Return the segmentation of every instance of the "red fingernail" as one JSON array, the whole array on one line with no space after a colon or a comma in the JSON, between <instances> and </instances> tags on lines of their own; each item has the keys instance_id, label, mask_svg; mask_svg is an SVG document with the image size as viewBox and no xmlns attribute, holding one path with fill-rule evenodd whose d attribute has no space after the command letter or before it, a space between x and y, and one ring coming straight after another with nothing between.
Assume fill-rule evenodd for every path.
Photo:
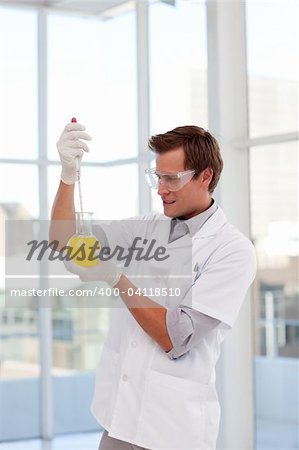
<instances>
[{"instance_id":1,"label":"red fingernail","mask_svg":"<svg viewBox=\"0 0 299 450\"><path fill-rule=\"evenodd\" d=\"M77 121L77 120L74 116L71 120L72 123L76 123Z\"/></svg>"}]
</instances>

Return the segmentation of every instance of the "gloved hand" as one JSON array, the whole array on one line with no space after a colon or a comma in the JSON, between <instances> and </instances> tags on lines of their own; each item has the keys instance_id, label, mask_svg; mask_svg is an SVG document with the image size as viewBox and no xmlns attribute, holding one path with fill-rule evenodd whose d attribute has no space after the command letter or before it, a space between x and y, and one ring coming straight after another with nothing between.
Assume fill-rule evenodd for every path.
<instances>
[{"instance_id":1,"label":"gloved hand","mask_svg":"<svg viewBox=\"0 0 299 450\"><path fill-rule=\"evenodd\" d=\"M57 143L57 147L62 165L61 180L66 184L70 185L75 183L78 179L78 167L80 167L80 163L83 155L83 151L88 152L89 149L86 143L80 140L81 138L88 141L92 138L85 132L85 127L77 122L67 124L59 139ZM76 162L76 158L78 158L78 162Z\"/></svg>"},{"instance_id":2,"label":"gloved hand","mask_svg":"<svg viewBox=\"0 0 299 450\"><path fill-rule=\"evenodd\" d=\"M122 274L121 269L116 265L114 261L110 260L102 261L101 259L96 266L90 267L82 267L77 264L72 260L68 261L64 260L64 265L68 271L75 274L79 276L81 281L86 281L84 282L93 281L104 281L108 284L113 287L117 284Z\"/></svg>"}]
</instances>

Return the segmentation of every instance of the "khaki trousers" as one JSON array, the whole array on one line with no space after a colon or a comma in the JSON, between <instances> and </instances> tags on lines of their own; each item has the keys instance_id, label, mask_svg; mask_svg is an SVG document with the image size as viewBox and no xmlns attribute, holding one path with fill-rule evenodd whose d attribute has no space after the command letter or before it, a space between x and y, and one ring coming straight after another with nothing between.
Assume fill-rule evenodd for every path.
<instances>
[{"instance_id":1,"label":"khaki trousers","mask_svg":"<svg viewBox=\"0 0 299 450\"><path fill-rule=\"evenodd\" d=\"M123 441L113 438L109 436L106 430L105 429L101 439L98 450L146 450L145 448Z\"/></svg>"}]
</instances>

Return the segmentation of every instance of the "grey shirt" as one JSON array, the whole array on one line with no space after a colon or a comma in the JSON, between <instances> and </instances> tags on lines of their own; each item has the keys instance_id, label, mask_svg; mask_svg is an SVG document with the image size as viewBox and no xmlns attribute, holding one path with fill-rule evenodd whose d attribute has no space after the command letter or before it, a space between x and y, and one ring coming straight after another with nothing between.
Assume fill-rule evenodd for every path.
<instances>
[{"instance_id":1,"label":"grey shirt","mask_svg":"<svg viewBox=\"0 0 299 450\"><path fill-rule=\"evenodd\" d=\"M172 309L168 309L166 315L166 324L168 333L173 346L171 350L166 353L169 358L174 359L178 358L187 352L202 339L209 332L217 326L221 322L189 307L183 307L176 307ZM183 220L176 218L172 219L170 228L169 243L189 233L192 238L195 234L214 213L217 209L217 205L213 199L212 205L205 211L187 220Z\"/></svg>"}]
</instances>

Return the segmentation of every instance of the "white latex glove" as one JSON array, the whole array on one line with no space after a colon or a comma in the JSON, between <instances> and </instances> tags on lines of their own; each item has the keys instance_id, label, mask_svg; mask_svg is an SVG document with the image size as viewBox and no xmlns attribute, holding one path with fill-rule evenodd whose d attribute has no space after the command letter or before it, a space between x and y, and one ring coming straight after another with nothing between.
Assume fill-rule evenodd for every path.
<instances>
[{"instance_id":1,"label":"white latex glove","mask_svg":"<svg viewBox=\"0 0 299 450\"><path fill-rule=\"evenodd\" d=\"M70 185L75 183L78 179L78 172L83 154L83 151L88 152L89 148L85 142L81 141L81 139L89 141L92 138L85 132L85 127L81 124L75 122L67 124L57 143L57 147L62 165L61 180L66 184Z\"/></svg>"},{"instance_id":2,"label":"white latex glove","mask_svg":"<svg viewBox=\"0 0 299 450\"><path fill-rule=\"evenodd\" d=\"M72 260L68 261L64 261L64 265L68 271L75 274L79 276L81 281L86 281L84 282L93 281L104 281L113 287L117 284L122 274L122 272L118 266L111 260L104 261L100 261L96 266L90 267L82 267L77 264Z\"/></svg>"}]
</instances>

